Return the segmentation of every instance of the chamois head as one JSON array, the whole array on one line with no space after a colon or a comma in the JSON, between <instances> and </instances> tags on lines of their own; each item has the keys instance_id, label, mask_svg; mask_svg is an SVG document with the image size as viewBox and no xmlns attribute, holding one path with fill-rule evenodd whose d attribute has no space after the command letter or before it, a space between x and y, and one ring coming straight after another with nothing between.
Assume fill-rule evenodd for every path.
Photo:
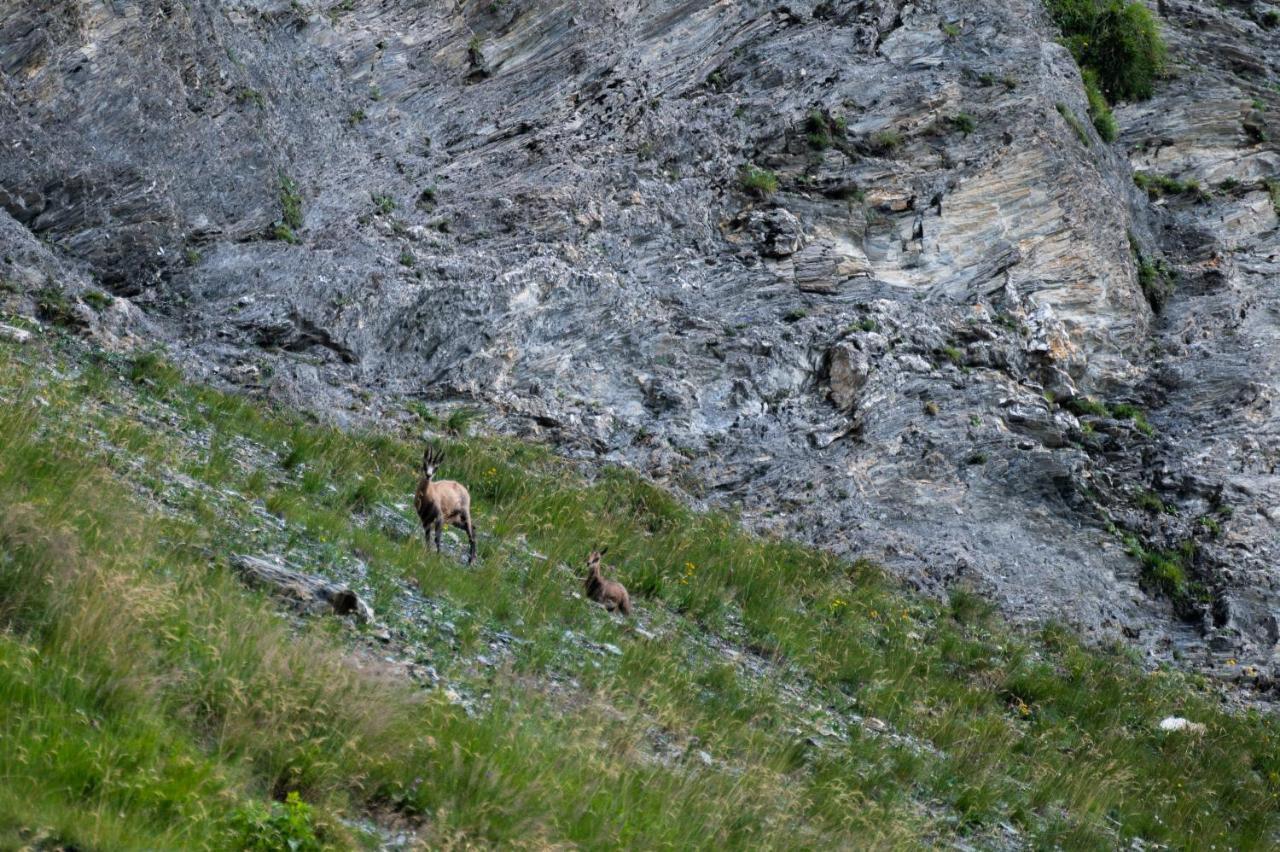
<instances>
[{"instance_id":1,"label":"chamois head","mask_svg":"<svg viewBox=\"0 0 1280 852\"><path fill-rule=\"evenodd\" d=\"M430 479L433 475L443 460L443 450L438 447L432 446L428 446L424 451L422 466L422 473L425 478Z\"/></svg>"},{"instance_id":2,"label":"chamois head","mask_svg":"<svg viewBox=\"0 0 1280 852\"><path fill-rule=\"evenodd\" d=\"M600 567L601 560L604 554L609 550L607 546L599 550L595 550L590 553L587 561L589 569L594 572L598 572Z\"/></svg>"}]
</instances>

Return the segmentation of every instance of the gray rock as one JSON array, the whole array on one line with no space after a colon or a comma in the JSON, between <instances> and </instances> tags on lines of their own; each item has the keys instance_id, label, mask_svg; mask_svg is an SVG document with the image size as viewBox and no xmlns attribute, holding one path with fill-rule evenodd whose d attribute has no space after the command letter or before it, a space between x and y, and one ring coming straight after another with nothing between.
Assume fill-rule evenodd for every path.
<instances>
[{"instance_id":1,"label":"gray rock","mask_svg":"<svg viewBox=\"0 0 1280 852\"><path fill-rule=\"evenodd\" d=\"M0 21L0 126L9 129L0 163L0 280L15 283L14 309L27 312L48 282L79 299L91 287L122 297L84 319L103 341L121 348L163 338L190 372L349 423L402 398L484 403L495 428L557 442L566 454L634 466L668 483L706 483L687 497L701 505L740 504L747 524L879 560L913 585L939 593L962 581L995 598L1013 621L1064 618L1093 637L1132 636L1152 653L1205 649L1215 629L1265 663L1280 595L1280 539L1266 510L1280 505L1280 365L1274 318L1280 307L1280 228L1264 182L1280 173L1279 31L1259 28L1233 6L1178 0L1159 4L1175 69L1149 102L1119 107L1120 142L1083 144L1058 110L1088 115L1079 73L1037 0L725 4L710 15L655 1L455 7L398 0L328 9L305 1L74 4L67 8L21 0ZM1155 484L1180 514L1134 526L1151 548L1200 541L1194 572L1214 603L1183 614L1140 590L1139 568L1107 528L1108 518L1141 517L1132 495ZM1180 276L1157 315L1143 296L1129 235L1148 258L1163 258ZM1059 404L1083 396L1144 407L1154 435L1124 417L1074 416L1042 399L1046 390ZM1132 168L1197 180L1212 196L1149 199L1133 187ZM776 174L780 189L767 200L743 191L740 168L748 162ZM1194 519L1232 505L1216 541ZM963 35L950 39L941 23L964 19ZM831 118L826 136L811 127L813 113ZM964 112L974 123L966 135L950 120Z\"/></svg>"}]
</instances>

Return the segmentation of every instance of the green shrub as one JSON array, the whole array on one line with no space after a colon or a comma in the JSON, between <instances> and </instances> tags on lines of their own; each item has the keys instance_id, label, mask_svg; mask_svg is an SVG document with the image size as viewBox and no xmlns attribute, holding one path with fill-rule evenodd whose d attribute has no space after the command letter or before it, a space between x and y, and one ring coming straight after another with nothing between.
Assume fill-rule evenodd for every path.
<instances>
[{"instance_id":1,"label":"green shrub","mask_svg":"<svg viewBox=\"0 0 1280 852\"><path fill-rule=\"evenodd\" d=\"M1095 416L1104 417L1109 416L1109 411L1105 403L1090 397L1077 396L1070 399L1064 403L1064 407L1077 416Z\"/></svg>"},{"instance_id":2,"label":"green shrub","mask_svg":"<svg viewBox=\"0 0 1280 852\"><path fill-rule=\"evenodd\" d=\"M465 437L469 435L473 424L481 420L484 413L478 408L467 406L462 406L451 411L445 419L444 424L445 431L451 435Z\"/></svg>"},{"instance_id":3,"label":"green shrub","mask_svg":"<svg viewBox=\"0 0 1280 852\"><path fill-rule=\"evenodd\" d=\"M110 295L100 290L94 289L89 289L84 292L81 297L84 302L96 311L100 312L105 309L112 303L113 299Z\"/></svg>"},{"instance_id":4,"label":"green shrub","mask_svg":"<svg viewBox=\"0 0 1280 852\"><path fill-rule=\"evenodd\" d=\"M1102 92L1110 102L1147 99L1152 95L1155 80L1164 64L1166 49L1157 24L1149 10L1138 0L1047 0L1048 9L1063 33L1065 42L1081 67L1095 71Z\"/></svg>"},{"instance_id":5,"label":"green shrub","mask_svg":"<svg viewBox=\"0 0 1280 852\"><path fill-rule=\"evenodd\" d=\"M971 115L962 112L947 119L949 125L954 129L960 132L966 137L972 133L976 128L976 121Z\"/></svg>"},{"instance_id":6,"label":"green shrub","mask_svg":"<svg viewBox=\"0 0 1280 852\"><path fill-rule=\"evenodd\" d=\"M1154 435L1155 429L1148 421L1144 412L1138 407L1129 403L1118 403L1110 407L1110 414L1114 419L1131 421L1139 431L1148 436Z\"/></svg>"},{"instance_id":7,"label":"green shrub","mask_svg":"<svg viewBox=\"0 0 1280 852\"><path fill-rule=\"evenodd\" d=\"M1088 106L1089 115L1096 130L1103 141L1109 143L1115 141L1118 135L1118 125L1109 105L1102 91L1097 72L1091 68L1083 68L1082 75Z\"/></svg>"},{"instance_id":8,"label":"green shrub","mask_svg":"<svg viewBox=\"0 0 1280 852\"><path fill-rule=\"evenodd\" d=\"M299 240L293 230L286 224L282 222L278 222L273 225L271 232L271 238L278 241L282 241L291 244L298 244Z\"/></svg>"},{"instance_id":9,"label":"green shrub","mask_svg":"<svg viewBox=\"0 0 1280 852\"><path fill-rule=\"evenodd\" d=\"M739 184L744 191L762 198L771 195L777 191L779 187L778 179L774 172L759 168L751 164L746 164L739 169Z\"/></svg>"},{"instance_id":10,"label":"green shrub","mask_svg":"<svg viewBox=\"0 0 1280 852\"><path fill-rule=\"evenodd\" d=\"M874 132L868 141L873 152L883 155L892 154L904 144L904 136L893 128Z\"/></svg>"},{"instance_id":11,"label":"green shrub","mask_svg":"<svg viewBox=\"0 0 1280 852\"><path fill-rule=\"evenodd\" d=\"M1134 181L1137 186L1145 191L1150 199L1155 200L1163 197L1185 195L1199 199L1203 198L1203 192L1197 181L1182 181L1167 175L1162 175L1151 172L1138 171L1134 173Z\"/></svg>"},{"instance_id":12,"label":"green shrub","mask_svg":"<svg viewBox=\"0 0 1280 852\"><path fill-rule=\"evenodd\" d=\"M833 140L832 127L827 116L822 110L815 108L809 112L805 120L806 137L811 148L822 150L831 147Z\"/></svg>"},{"instance_id":13,"label":"green shrub","mask_svg":"<svg viewBox=\"0 0 1280 852\"><path fill-rule=\"evenodd\" d=\"M1139 493L1135 500L1136 505L1143 510L1156 514L1166 513L1168 508L1162 499L1154 491L1146 490Z\"/></svg>"},{"instance_id":14,"label":"green shrub","mask_svg":"<svg viewBox=\"0 0 1280 852\"><path fill-rule=\"evenodd\" d=\"M1149 258L1143 253L1135 240L1130 235L1130 246L1134 255L1139 286L1153 310L1158 311L1162 308L1173 291L1176 278L1174 271L1162 261Z\"/></svg>"},{"instance_id":15,"label":"green shrub","mask_svg":"<svg viewBox=\"0 0 1280 852\"><path fill-rule=\"evenodd\" d=\"M67 326L78 324L79 320L75 313L73 304L62 291L51 285L38 291L35 295L36 308L41 318L56 325Z\"/></svg>"},{"instance_id":16,"label":"green shrub","mask_svg":"<svg viewBox=\"0 0 1280 852\"><path fill-rule=\"evenodd\" d=\"M127 374L129 380L135 384L146 385L162 390L166 390L176 385L183 378L180 370L169 362L159 350L149 350L137 355L131 360Z\"/></svg>"},{"instance_id":17,"label":"green shrub","mask_svg":"<svg viewBox=\"0 0 1280 852\"><path fill-rule=\"evenodd\" d=\"M371 197L377 212L384 215L388 215L396 209L396 203L393 197L388 194L372 194Z\"/></svg>"},{"instance_id":18,"label":"green shrub","mask_svg":"<svg viewBox=\"0 0 1280 852\"><path fill-rule=\"evenodd\" d=\"M289 793L284 803L273 802L270 807L259 804L244 807L235 813L233 821L240 830L242 848L248 852L320 852L324 847L316 836L311 806L302 801L298 793L294 791Z\"/></svg>"},{"instance_id":19,"label":"green shrub","mask_svg":"<svg viewBox=\"0 0 1280 852\"><path fill-rule=\"evenodd\" d=\"M282 210L281 221L291 229L297 230L303 226L302 199L297 182L287 175L281 172L280 181L279 198Z\"/></svg>"}]
</instances>

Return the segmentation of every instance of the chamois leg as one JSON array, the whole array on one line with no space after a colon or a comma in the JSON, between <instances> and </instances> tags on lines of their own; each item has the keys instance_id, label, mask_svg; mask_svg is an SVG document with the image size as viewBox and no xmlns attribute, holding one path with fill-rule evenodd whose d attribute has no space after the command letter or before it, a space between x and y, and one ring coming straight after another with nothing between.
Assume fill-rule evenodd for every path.
<instances>
[{"instance_id":1,"label":"chamois leg","mask_svg":"<svg viewBox=\"0 0 1280 852\"><path fill-rule=\"evenodd\" d=\"M437 518L434 523L434 535L437 554L441 552L442 544L442 540L443 518Z\"/></svg>"},{"instance_id":2,"label":"chamois leg","mask_svg":"<svg viewBox=\"0 0 1280 852\"><path fill-rule=\"evenodd\" d=\"M463 517L465 523L464 528L468 536L469 545L468 564L472 564L476 556L476 543L472 521L469 511Z\"/></svg>"}]
</instances>

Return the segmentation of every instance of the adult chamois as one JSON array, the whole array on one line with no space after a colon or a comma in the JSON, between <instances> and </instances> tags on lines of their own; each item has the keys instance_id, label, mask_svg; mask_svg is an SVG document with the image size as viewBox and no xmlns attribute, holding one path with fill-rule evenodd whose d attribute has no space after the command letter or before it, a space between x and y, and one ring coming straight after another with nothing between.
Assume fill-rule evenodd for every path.
<instances>
[{"instance_id":1,"label":"adult chamois","mask_svg":"<svg viewBox=\"0 0 1280 852\"><path fill-rule=\"evenodd\" d=\"M627 591L621 583L603 578L601 572L601 559L608 547L598 551L592 551L588 558L588 572L585 582L585 588L588 598L603 605L610 612L617 610L624 615L630 615L632 611L631 605Z\"/></svg>"},{"instance_id":2,"label":"adult chamois","mask_svg":"<svg viewBox=\"0 0 1280 852\"><path fill-rule=\"evenodd\" d=\"M428 446L424 451L421 475L415 493L414 501L415 509L422 523L429 548L433 529L437 552L441 551L441 537L443 525L447 523L465 531L469 541L468 565L475 560L476 544L470 509L470 498L468 490L458 482L450 480L433 481L433 477L444 457L441 448Z\"/></svg>"}]
</instances>

